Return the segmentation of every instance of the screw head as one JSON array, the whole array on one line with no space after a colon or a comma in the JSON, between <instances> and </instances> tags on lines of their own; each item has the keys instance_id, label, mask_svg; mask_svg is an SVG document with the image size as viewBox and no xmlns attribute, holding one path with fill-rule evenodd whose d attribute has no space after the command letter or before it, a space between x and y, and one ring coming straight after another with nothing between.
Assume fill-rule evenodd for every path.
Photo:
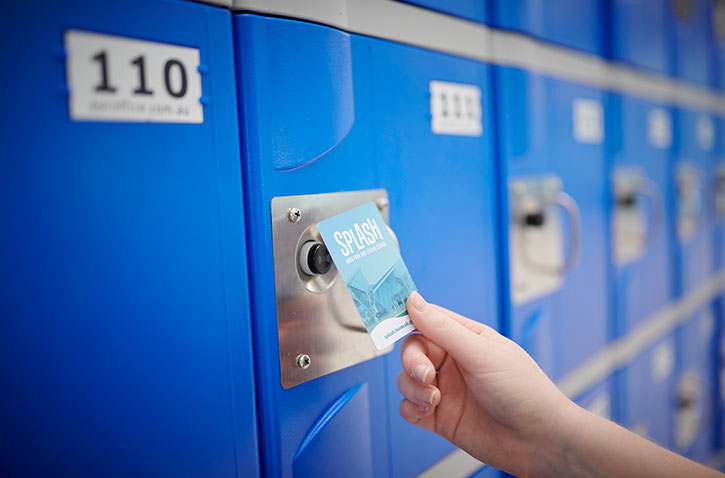
<instances>
[{"instance_id":1,"label":"screw head","mask_svg":"<svg viewBox=\"0 0 725 478\"><path fill-rule=\"evenodd\" d=\"M305 354L299 354L296 358L296 366L301 369L308 369L311 363L311 359L309 355Z\"/></svg>"},{"instance_id":2,"label":"screw head","mask_svg":"<svg viewBox=\"0 0 725 478\"><path fill-rule=\"evenodd\" d=\"M294 223L298 222L301 218L301 213L300 209L299 209L295 207L288 209L288 214L287 212L288 220L293 223Z\"/></svg>"},{"instance_id":3,"label":"screw head","mask_svg":"<svg viewBox=\"0 0 725 478\"><path fill-rule=\"evenodd\" d=\"M383 211L389 207L389 200L386 198L380 198L375 201L376 206L381 213Z\"/></svg>"}]
</instances>

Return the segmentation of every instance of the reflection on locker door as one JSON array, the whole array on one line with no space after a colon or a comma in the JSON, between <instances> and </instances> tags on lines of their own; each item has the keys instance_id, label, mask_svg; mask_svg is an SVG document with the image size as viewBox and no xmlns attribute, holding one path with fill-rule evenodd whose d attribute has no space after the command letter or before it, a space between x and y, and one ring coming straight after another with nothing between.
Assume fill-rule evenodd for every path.
<instances>
[{"instance_id":1,"label":"reflection on locker door","mask_svg":"<svg viewBox=\"0 0 725 478\"><path fill-rule=\"evenodd\" d=\"M613 160L612 185L612 250L615 273L614 295L615 299L616 335L625 336L674 298L672 271L673 225L671 216L674 188L671 171L671 150L673 135L671 110L656 104L626 96L612 94L610 105L610 128L609 143ZM643 354L617 374L620 396L623 400L615 415L624 425L666 446L670 443L670 429L663 424L670 423L672 389L668 387L673 381L672 366L667 373L653 372L650 363L667 363L668 355L674 362L674 344L667 340L663 345Z\"/></svg>"},{"instance_id":2,"label":"reflection on locker door","mask_svg":"<svg viewBox=\"0 0 725 478\"><path fill-rule=\"evenodd\" d=\"M120 4L80 0L9 5L0 20L5 46L0 55L4 65L13 65L14 72L0 80L7 94L0 138L4 153L0 166L0 229L5 232L1 252L0 387L3 393L0 475L171 476L258 476L258 470L244 225L230 14L220 8L182 1L131 1Z\"/></svg>"},{"instance_id":3,"label":"reflection on locker door","mask_svg":"<svg viewBox=\"0 0 725 478\"><path fill-rule=\"evenodd\" d=\"M707 464L713 458L716 435L716 398L717 394L715 357L717 344L715 338L716 323L712 307L708 304L676 331L680 345L681 355L679 363L675 395L674 426L674 443L676 451L696 461Z\"/></svg>"},{"instance_id":4,"label":"reflection on locker door","mask_svg":"<svg viewBox=\"0 0 725 478\"><path fill-rule=\"evenodd\" d=\"M605 16L605 2L601 0L495 0L493 4L492 23L498 28L520 32L547 42L551 42L565 47L577 49L597 55L604 55L606 24L603 20Z\"/></svg>"},{"instance_id":5,"label":"reflection on locker door","mask_svg":"<svg viewBox=\"0 0 725 478\"><path fill-rule=\"evenodd\" d=\"M383 41L373 41L372 48L375 113L373 125L377 149L375 154L381 186L389 191L391 225L398 235L403 256L418 288L426 299L496 328L498 320L496 250L496 168L492 151L492 102L489 66L433 52ZM399 344L387 358L390 419L391 470L393 476L413 476L424 470L455 448L445 440L407 423L397 413L402 396L396 388L396 378L401 369Z\"/></svg>"},{"instance_id":6,"label":"reflection on locker door","mask_svg":"<svg viewBox=\"0 0 725 478\"><path fill-rule=\"evenodd\" d=\"M544 77L512 68L496 67L496 78L499 89L499 110L508 112L498 118L501 129L501 152L507 178L509 206L508 222L510 302L509 306L510 336L523 346L554 380L558 380L603 347L608 339L608 305L606 283L609 246L608 233L609 188L604 153L603 93L593 89Z\"/></svg>"},{"instance_id":7,"label":"reflection on locker door","mask_svg":"<svg viewBox=\"0 0 725 478\"><path fill-rule=\"evenodd\" d=\"M320 240L315 231L318 221L374 199L385 210L385 194L378 189L372 108L370 52L372 40L313 24L246 14L234 16L235 39L242 127L245 204L250 221L248 231L256 371L262 470L268 476L307 476L326 475L386 476L389 468L387 370L356 315L346 307L353 303L334 271L311 277L296 267L298 246L304 242ZM322 193L341 193L333 196L318 196Z\"/></svg>"}]
</instances>

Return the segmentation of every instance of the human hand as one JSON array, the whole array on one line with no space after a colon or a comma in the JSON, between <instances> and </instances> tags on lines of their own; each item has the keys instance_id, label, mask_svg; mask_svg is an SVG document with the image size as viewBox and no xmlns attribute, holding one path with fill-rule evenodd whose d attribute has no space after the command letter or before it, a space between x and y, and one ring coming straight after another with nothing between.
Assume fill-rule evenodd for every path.
<instances>
[{"instance_id":1,"label":"human hand","mask_svg":"<svg viewBox=\"0 0 725 478\"><path fill-rule=\"evenodd\" d=\"M530 474L537 459L560 453L573 433L581 409L563 395L522 348L490 327L424 301L416 291L408 299L407 306L410 317L420 333L407 336L401 347L402 370L396 382L405 399L400 403L400 414L407 422L439 434L478 459L499 469L521 476Z\"/></svg>"}]
</instances>

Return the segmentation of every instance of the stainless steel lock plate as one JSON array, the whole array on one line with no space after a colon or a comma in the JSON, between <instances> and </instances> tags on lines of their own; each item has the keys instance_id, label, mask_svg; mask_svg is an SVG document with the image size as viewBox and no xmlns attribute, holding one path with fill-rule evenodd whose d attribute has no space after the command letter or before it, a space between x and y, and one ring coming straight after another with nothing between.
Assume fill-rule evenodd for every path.
<instances>
[{"instance_id":1,"label":"stainless steel lock plate","mask_svg":"<svg viewBox=\"0 0 725 478\"><path fill-rule=\"evenodd\" d=\"M558 290L562 285L564 276L575 264L578 258L579 240L579 213L573 199L562 190L562 182L557 176L543 176L539 177L513 179L509 184L511 211L509 234L510 287L512 303L519 305ZM568 256L564 257L560 209L566 211L569 217L569 236L570 248Z\"/></svg>"},{"instance_id":2,"label":"stainless steel lock plate","mask_svg":"<svg viewBox=\"0 0 725 478\"><path fill-rule=\"evenodd\" d=\"M646 249L660 234L662 227L663 204L662 196L658 187L652 180L647 177L643 169L638 167L624 167L616 170L613 175L614 202L612 227L613 237L613 246L615 262L619 267L634 262L640 258Z\"/></svg>"},{"instance_id":3,"label":"stainless steel lock plate","mask_svg":"<svg viewBox=\"0 0 725 478\"><path fill-rule=\"evenodd\" d=\"M369 202L375 202L384 219L388 223L388 197L385 189L310 195L277 197L272 199L271 210L278 331L281 375L281 384L286 389L319 377L354 365L392 351L392 346L380 352L373 345L350 295L334 265L322 274L309 274L309 269L300 266L300 253L310 241L323 242L316 225L321 221Z\"/></svg>"}]
</instances>

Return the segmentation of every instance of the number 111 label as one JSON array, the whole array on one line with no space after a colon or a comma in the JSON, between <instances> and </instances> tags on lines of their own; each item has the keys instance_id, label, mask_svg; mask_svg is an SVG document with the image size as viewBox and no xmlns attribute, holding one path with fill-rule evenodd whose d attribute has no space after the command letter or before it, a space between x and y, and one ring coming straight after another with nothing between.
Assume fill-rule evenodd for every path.
<instances>
[{"instance_id":1,"label":"number 111 label","mask_svg":"<svg viewBox=\"0 0 725 478\"><path fill-rule=\"evenodd\" d=\"M69 92L69 110L71 119L82 121L95 120L112 121L178 123L203 123L203 107L200 100L202 94L199 49L74 30L68 30L63 37L67 55L66 70Z\"/></svg>"}]
</instances>

